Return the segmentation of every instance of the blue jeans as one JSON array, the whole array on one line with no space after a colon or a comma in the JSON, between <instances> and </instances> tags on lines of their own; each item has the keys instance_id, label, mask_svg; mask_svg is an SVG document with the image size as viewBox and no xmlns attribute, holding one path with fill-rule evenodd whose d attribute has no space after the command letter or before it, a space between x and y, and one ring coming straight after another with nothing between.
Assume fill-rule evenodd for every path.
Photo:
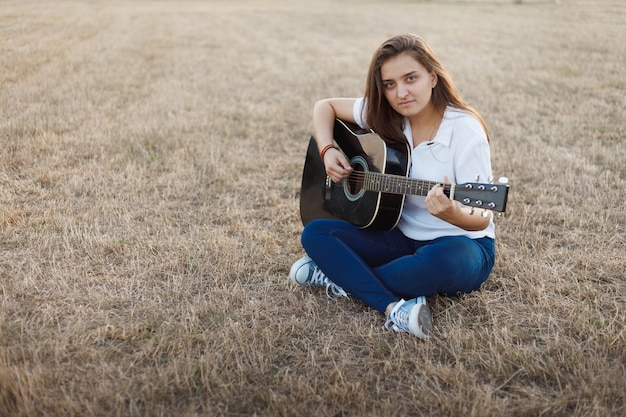
<instances>
[{"instance_id":1,"label":"blue jeans","mask_svg":"<svg viewBox=\"0 0 626 417\"><path fill-rule=\"evenodd\" d=\"M300 239L306 252L331 281L369 306L383 313L389 304L403 298L407 299L438 294L454 296L477 290L488 277L495 263L495 244L492 238L471 239L463 236L442 237L429 241L415 241L405 236L400 230L376 231L360 229L347 222L339 220L319 219L307 224Z\"/></svg>"}]
</instances>

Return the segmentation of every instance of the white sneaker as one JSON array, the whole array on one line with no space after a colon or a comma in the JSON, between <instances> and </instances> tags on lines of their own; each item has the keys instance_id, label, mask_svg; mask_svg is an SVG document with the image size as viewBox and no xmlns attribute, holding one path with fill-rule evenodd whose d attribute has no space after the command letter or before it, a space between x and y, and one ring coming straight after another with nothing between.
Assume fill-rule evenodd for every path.
<instances>
[{"instance_id":1,"label":"white sneaker","mask_svg":"<svg viewBox=\"0 0 626 417\"><path fill-rule=\"evenodd\" d=\"M401 300L395 304L388 316L385 325L388 330L391 324L394 331L411 333L421 339L426 339L432 332L432 315L424 297L418 297L410 300Z\"/></svg>"},{"instance_id":2,"label":"white sneaker","mask_svg":"<svg viewBox=\"0 0 626 417\"><path fill-rule=\"evenodd\" d=\"M335 296L341 296L349 299L348 294L340 287L329 280L326 276L317 266L310 257L306 256L296 261L292 266L289 274L292 281L300 285L307 286L318 286L325 287L328 298L333 299L330 293L331 293Z\"/></svg>"}]
</instances>

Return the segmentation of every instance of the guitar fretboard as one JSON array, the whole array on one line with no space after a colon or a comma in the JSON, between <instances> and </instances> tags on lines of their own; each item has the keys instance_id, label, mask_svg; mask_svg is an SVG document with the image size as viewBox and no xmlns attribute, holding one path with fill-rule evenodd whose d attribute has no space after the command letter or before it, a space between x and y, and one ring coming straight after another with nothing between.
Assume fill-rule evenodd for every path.
<instances>
[{"instance_id":1,"label":"guitar fretboard","mask_svg":"<svg viewBox=\"0 0 626 417\"><path fill-rule=\"evenodd\" d=\"M364 173L356 173L351 176L362 176L362 188L369 191L381 192L395 194L426 196L435 185L440 183L434 181L414 179L401 176L368 171ZM447 196L454 195L454 184L444 184L444 192Z\"/></svg>"}]
</instances>

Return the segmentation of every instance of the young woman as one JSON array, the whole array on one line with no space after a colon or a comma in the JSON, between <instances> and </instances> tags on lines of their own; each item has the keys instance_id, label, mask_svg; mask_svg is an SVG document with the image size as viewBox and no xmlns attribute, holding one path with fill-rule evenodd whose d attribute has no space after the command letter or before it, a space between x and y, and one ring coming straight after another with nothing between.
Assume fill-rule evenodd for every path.
<instances>
[{"instance_id":1,"label":"young woman","mask_svg":"<svg viewBox=\"0 0 626 417\"><path fill-rule=\"evenodd\" d=\"M348 292L388 318L384 327L426 338L432 331L432 316L425 297L437 294L453 296L477 290L488 277L495 262L494 227L491 213L486 217L448 198L443 191L443 183L475 182L478 176L485 183L491 178L489 139L484 121L477 111L463 101L450 77L432 50L420 37L408 34L394 37L381 44L371 60L364 98L334 98L317 101L313 110L314 135L328 176L335 182L344 181L353 171L345 155L334 145L333 130L335 118L354 123L374 131L390 145L399 141L409 144L411 151L410 177L439 182L425 197L407 195L398 226L388 232L360 229L345 221L325 219L313 220L305 226L301 240L307 256L295 262L290 271L290 278L298 284L324 286L334 294L346 296Z\"/></svg>"}]
</instances>

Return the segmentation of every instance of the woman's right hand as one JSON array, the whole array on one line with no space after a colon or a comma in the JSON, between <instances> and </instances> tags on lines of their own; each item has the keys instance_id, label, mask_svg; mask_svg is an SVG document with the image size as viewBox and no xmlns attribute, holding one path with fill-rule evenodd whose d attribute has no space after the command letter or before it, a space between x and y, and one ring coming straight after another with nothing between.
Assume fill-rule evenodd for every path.
<instances>
[{"instance_id":1,"label":"woman's right hand","mask_svg":"<svg viewBox=\"0 0 626 417\"><path fill-rule=\"evenodd\" d=\"M323 150L325 147L334 142L333 135L333 129L336 118L346 121L354 123L353 108L357 99L353 98L328 98L316 102L314 106L313 113L314 134L316 138L319 149ZM345 179L351 174L353 170L346 156L338 148L330 148L323 153L323 160L326 172L333 182L337 183Z\"/></svg>"},{"instance_id":2,"label":"woman's right hand","mask_svg":"<svg viewBox=\"0 0 626 417\"><path fill-rule=\"evenodd\" d=\"M335 148L330 148L325 152L323 161L325 166L326 172L333 182L337 183L347 178L352 173L353 169L344 154L339 150Z\"/></svg>"}]
</instances>

